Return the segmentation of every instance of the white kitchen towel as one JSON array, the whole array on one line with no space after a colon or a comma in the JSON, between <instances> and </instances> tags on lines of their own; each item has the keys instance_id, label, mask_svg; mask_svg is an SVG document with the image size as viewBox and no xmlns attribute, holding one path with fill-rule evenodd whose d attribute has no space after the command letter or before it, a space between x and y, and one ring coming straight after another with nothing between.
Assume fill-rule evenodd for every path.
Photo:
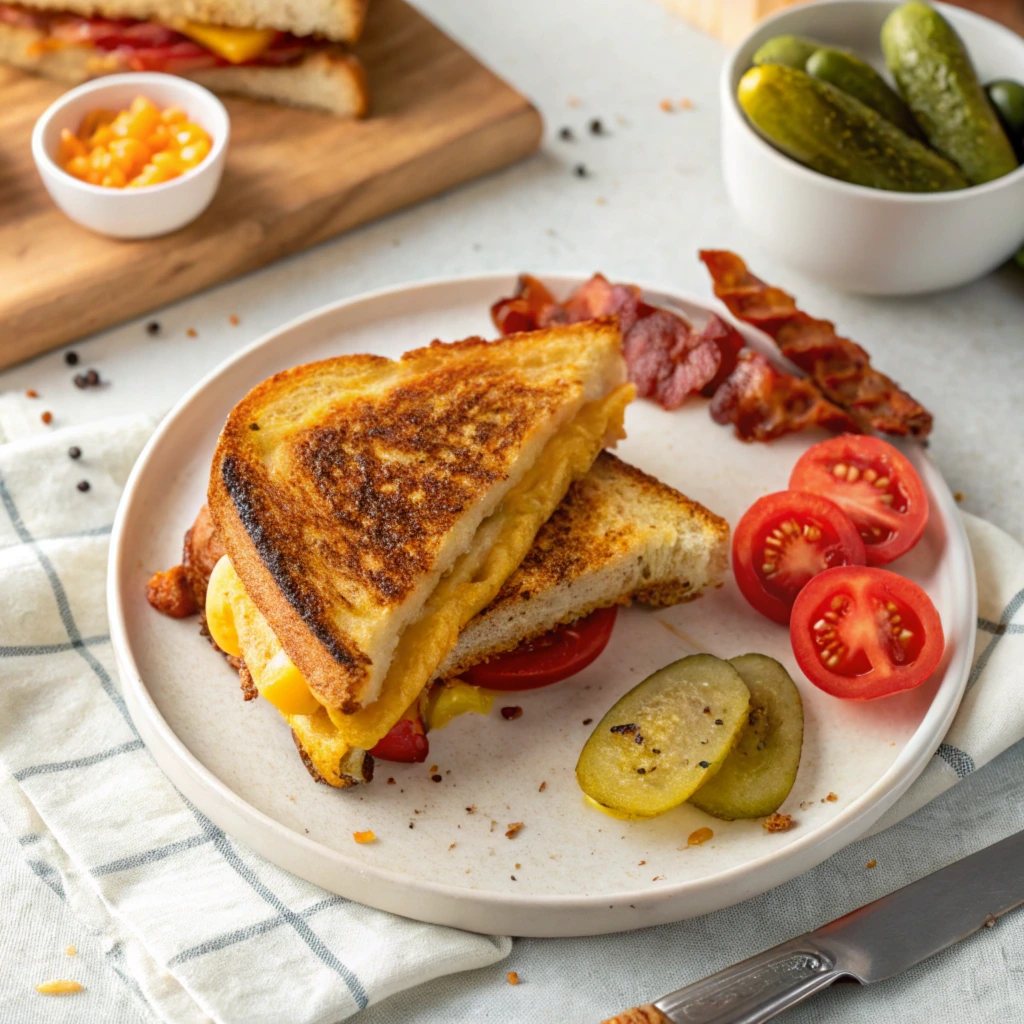
<instances>
[{"instance_id":1,"label":"white kitchen towel","mask_svg":"<svg viewBox=\"0 0 1024 1024\"><path fill-rule=\"evenodd\" d=\"M0 759L8 775L0 788L0 818L20 843L30 867L106 945L108 961L153 1013L167 1021L332 1022L346 1018L370 1003L438 976L495 962L508 954L511 942L422 925L348 902L283 872L232 840L181 797L152 761L132 727L119 692L107 632L104 593L108 535L120 490L153 424L131 417L0 444ZM1024 736L1024 703L1017 698L1024 683L1024 549L999 529L965 515L979 582L978 644L968 693L948 736L924 774L885 819L899 820ZM66 454L72 444L82 449L77 461ZM75 488L83 478L91 484L85 493Z\"/></svg>"},{"instance_id":2,"label":"white kitchen towel","mask_svg":"<svg viewBox=\"0 0 1024 1024\"><path fill-rule=\"evenodd\" d=\"M511 942L423 924L351 903L283 871L232 840L182 797L156 766L135 731L120 694L107 632L105 572L110 529L116 504L132 465L153 427L152 421L132 417L0 444L0 760L9 775L0 789L0 814L38 876L69 903L108 948L107 959L159 1018L179 1024L195 1021L332 1024L402 989L442 975L486 965L507 955ZM70 446L80 449L80 458L69 458Z\"/></svg>"}]
</instances>

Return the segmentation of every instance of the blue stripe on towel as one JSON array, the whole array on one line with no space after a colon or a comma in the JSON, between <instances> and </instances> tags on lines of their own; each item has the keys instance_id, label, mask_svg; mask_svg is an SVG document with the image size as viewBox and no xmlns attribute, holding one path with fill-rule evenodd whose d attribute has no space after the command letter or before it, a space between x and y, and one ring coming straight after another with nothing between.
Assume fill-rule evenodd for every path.
<instances>
[{"instance_id":1,"label":"blue stripe on towel","mask_svg":"<svg viewBox=\"0 0 1024 1024\"><path fill-rule=\"evenodd\" d=\"M1021 590L1013 597L1004 610L998 623L992 623L987 620L978 619L978 627L993 634L992 638L978 657L970 673L967 685L968 692L973 688L998 644L1007 633L1024 632L1024 627L1015 626L1011 624L1014 617L1024 604L1024 590Z\"/></svg>"},{"instance_id":2,"label":"blue stripe on towel","mask_svg":"<svg viewBox=\"0 0 1024 1024\"><path fill-rule=\"evenodd\" d=\"M261 935L276 928L288 923L281 914L276 916L221 935L182 951L171 958L166 965L168 969L174 966ZM299 913L303 919L308 919L322 910L350 902L339 896L334 896L321 900Z\"/></svg>"},{"instance_id":3,"label":"blue stripe on towel","mask_svg":"<svg viewBox=\"0 0 1024 1024\"><path fill-rule=\"evenodd\" d=\"M159 847L134 854L99 865L91 869L91 874L99 876L117 873L147 864L153 863L179 853L208 843L212 841L209 836L197 835Z\"/></svg>"},{"instance_id":4,"label":"blue stripe on towel","mask_svg":"<svg viewBox=\"0 0 1024 1024\"><path fill-rule=\"evenodd\" d=\"M77 759L51 763L40 764L23 768L13 773L13 777L20 782L28 778L38 775L66 771L93 765L119 755L143 749L144 745L140 739L135 739L96 754Z\"/></svg>"},{"instance_id":5,"label":"blue stripe on towel","mask_svg":"<svg viewBox=\"0 0 1024 1024\"><path fill-rule=\"evenodd\" d=\"M83 647L100 645L109 641L109 635L102 635L59 644L14 646L0 646L0 658L46 655L63 653Z\"/></svg>"},{"instance_id":6,"label":"blue stripe on towel","mask_svg":"<svg viewBox=\"0 0 1024 1024\"><path fill-rule=\"evenodd\" d=\"M961 779L975 771L976 767L972 757L962 750L948 743L941 743L935 754L947 762L957 775Z\"/></svg>"},{"instance_id":7,"label":"blue stripe on towel","mask_svg":"<svg viewBox=\"0 0 1024 1024\"><path fill-rule=\"evenodd\" d=\"M71 642L80 644L74 648L87 663L99 680L105 691L133 732L137 733L121 694L117 690L109 674L104 667L81 642L82 638L72 613L65 589L48 557L26 527L0 474L0 499L20 540L32 549L49 580L63 625Z\"/></svg>"}]
</instances>

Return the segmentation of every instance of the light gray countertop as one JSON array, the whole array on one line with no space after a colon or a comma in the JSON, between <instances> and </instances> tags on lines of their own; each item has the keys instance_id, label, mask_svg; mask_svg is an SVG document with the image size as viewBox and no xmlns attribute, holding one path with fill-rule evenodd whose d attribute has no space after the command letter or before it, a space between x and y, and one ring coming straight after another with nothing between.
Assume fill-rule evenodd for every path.
<instances>
[{"instance_id":1,"label":"light gray countertop","mask_svg":"<svg viewBox=\"0 0 1024 1024\"><path fill-rule=\"evenodd\" d=\"M329 301L405 281L493 270L602 271L614 278L669 285L710 297L710 283L696 255L700 247L734 248L759 275L793 293L808 312L831 320L870 351L878 366L903 384L936 415L930 453L966 507L1024 541L1024 274L1008 269L956 292L907 300L872 300L840 295L780 265L744 235L729 210L718 168L717 80L724 48L667 14L654 0L522 0L514 6L441 0L419 0L420 7L536 102L547 122L542 152L519 165L238 280L72 346L80 355L79 369L95 366L109 384L98 390L78 391L61 350L0 374L0 390L13 392L3 414L41 427L39 412L50 409L57 427L136 410L161 415L197 380L232 352L288 320ZM660 100L691 100L694 109L664 113ZM0 858L0 880L13 884L10 858ZM25 970L6 961L0 978L24 977ZM608 135L591 136L586 124L600 117ZM33 999L32 1020L52 1019ZM559 140L560 127L572 127L576 141ZM162 326L155 339L144 328L152 318ZM39 391L41 399L17 397L29 387ZM576 163L586 164L588 178L573 175ZM109 283L112 288L134 287L127 279Z\"/></svg>"}]
</instances>

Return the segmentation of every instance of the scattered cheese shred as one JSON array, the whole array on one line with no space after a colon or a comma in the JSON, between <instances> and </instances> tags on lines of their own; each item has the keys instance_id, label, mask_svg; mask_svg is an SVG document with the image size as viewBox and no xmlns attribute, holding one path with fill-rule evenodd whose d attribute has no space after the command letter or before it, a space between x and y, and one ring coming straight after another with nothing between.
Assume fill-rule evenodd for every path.
<instances>
[{"instance_id":1,"label":"scattered cheese shred","mask_svg":"<svg viewBox=\"0 0 1024 1024\"><path fill-rule=\"evenodd\" d=\"M507 980L508 984L513 985L519 985L519 977L517 972L513 971L509 971L507 974Z\"/></svg>"},{"instance_id":2,"label":"scattered cheese shred","mask_svg":"<svg viewBox=\"0 0 1024 1024\"><path fill-rule=\"evenodd\" d=\"M55 980L35 985L36 991L42 994L49 995L58 995L73 994L82 991L83 987L79 982L71 980Z\"/></svg>"},{"instance_id":3,"label":"scattered cheese shred","mask_svg":"<svg viewBox=\"0 0 1024 1024\"><path fill-rule=\"evenodd\" d=\"M66 947L65 951L66 955L71 956L77 956L77 949L75 945L71 944Z\"/></svg>"},{"instance_id":4,"label":"scattered cheese shred","mask_svg":"<svg viewBox=\"0 0 1024 1024\"><path fill-rule=\"evenodd\" d=\"M353 838L356 843L363 844L370 843L376 840L375 833L371 830L367 830L363 831L358 831L353 833Z\"/></svg>"}]
</instances>

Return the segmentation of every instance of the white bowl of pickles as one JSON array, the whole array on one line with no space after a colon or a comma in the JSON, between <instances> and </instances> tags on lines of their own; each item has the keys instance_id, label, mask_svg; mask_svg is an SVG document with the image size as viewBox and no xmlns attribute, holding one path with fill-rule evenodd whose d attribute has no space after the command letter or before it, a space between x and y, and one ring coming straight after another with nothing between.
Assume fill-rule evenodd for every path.
<instances>
[{"instance_id":1,"label":"white bowl of pickles","mask_svg":"<svg viewBox=\"0 0 1024 1024\"><path fill-rule=\"evenodd\" d=\"M783 261L844 291L878 295L907 295L957 287L988 273L1020 252L1024 239L1024 84L1024 39L991 20L945 4L902 3L879 0L819 0L769 18L741 43L725 66L721 83L723 170L729 197L743 224Z\"/></svg>"}]
</instances>

